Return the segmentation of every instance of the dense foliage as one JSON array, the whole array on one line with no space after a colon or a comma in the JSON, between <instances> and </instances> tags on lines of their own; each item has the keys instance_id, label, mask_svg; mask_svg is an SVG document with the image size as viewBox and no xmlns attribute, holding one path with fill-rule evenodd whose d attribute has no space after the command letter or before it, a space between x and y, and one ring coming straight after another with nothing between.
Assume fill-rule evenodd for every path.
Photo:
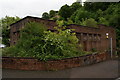
<instances>
[{"instance_id":1,"label":"dense foliage","mask_svg":"<svg viewBox=\"0 0 120 80\"><path fill-rule=\"evenodd\" d=\"M97 22L92 18L87 19L84 20L79 24L91 27L93 27L97 28Z\"/></svg>"},{"instance_id":2,"label":"dense foliage","mask_svg":"<svg viewBox=\"0 0 120 80\"><path fill-rule=\"evenodd\" d=\"M83 54L84 52L83 53L82 48L80 51L81 46L78 44L78 40L76 36L74 35L76 34L71 32L74 30L68 29L64 30L64 31L60 29L56 28L57 31L55 32L47 31L44 25L38 23L32 22L27 24L26 24L25 28L21 30L20 35L21 36L17 44L15 45L4 49L3 54L3 56L7 56L24 57L36 57L42 60L54 59L58 59L72 57L79 56Z\"/></svg>"},{"instance_id":3,"label":"dense foliage","mask_svg":"<svg viewBox=\"0 0 120 80\"><path fill-rule=\"evenodd\" d=\"M42 18L45 19L49 19L50 17L48 13L46 12L45 11L42 15Z\"/></svg>"},{"instance_id":4,"label":"dense foliage","mask_svg":"<svg viewBox=\"0 0 120 80\"><path fill-rule=\"evenodd\" d=\"M117 36L116 34L117 40L117 47L119 47L120 48L120 23L119 24L120 18L120 10L119 5L120 7L120 2L116 3L104 2L92 2L90 3L86 2L83 7L82 5L81 7L80 3L75 3L77 2L73 3L73 4L69 6L70 5L63 5L58 12L59 14L54 15L57 16L55 15L60 16L56 19L54 19L62 25L67 25L71 23L74 24L85 25L83 26L97 27L97 24L103 24L108 26L112 26L112 27L116 28L116 32ZM51 19L50 17L49 19Z\"/></svg>"},{"instance_id":5,"label":"dense foliage","mask_svg":"<svg viewBox=\"0 0 120 80\"><path fill-rule=\"evenodd\" d=\"M61 29L57 28L57 32L54 33L50 31L47 31L44 25L36 23L29 23L31 24L27 24L23 30L21 31L21 35L20 39L16 45L11 47L6 48L5 47L3 56L5 55L9 56L26 57L36 57L42 60L53 59L58 59L83 55L84 52L81 49L79 52L78 47L80 47L81 46L75 43L79 42L74 33L70 32L73 31L69 29L62 31ZM117 47L120 48L120 22L119 24L120 18L120 7L119 9L120 3L85 3L84 6L80 6L82 5L76 2L69 6L68 4L62 6L59 11L50 10L50 11L48 14L47 12L43 13L42 18L46 19L55 20L59 25L60 26L66 26L66 28L68 24L75 24L87 26L92 27L97 27L97 24L104 24L108 26L112 26L112 27L116 28ZM3 39L3 44L7 45L8 47L9 43L9 29L10 29L9 25L19 20L21 18L17 17L10 17L6 16L5 18L0 19L0 25L3 27L0 27L0 31L1 30L4 32L2 33ZM93 51L95 51L94 48Z\"/></svg>"},{"instance_id":6,"label":"dense foliage","mask_svg":"<svg viewBox=\"0 0 120 80\"><path fill-rule=\"evenodd\" d=\"M17 17L12 17L6 16L5 18L1 18L0 21L0 29L2 33L2 35L1 34L0 36L2 36L2 42L4 44L7 46L9 46L9 41L10 37L9 39L10 29L10 24L14 23L19 20L20 20L20 18L16 16Z\"/></svg>"}]
</instances>

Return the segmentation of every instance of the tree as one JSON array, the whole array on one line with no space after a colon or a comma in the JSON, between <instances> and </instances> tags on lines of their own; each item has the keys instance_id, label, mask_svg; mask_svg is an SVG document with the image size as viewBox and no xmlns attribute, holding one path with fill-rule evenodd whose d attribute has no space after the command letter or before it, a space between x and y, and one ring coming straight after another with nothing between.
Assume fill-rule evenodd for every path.
<instances>
[{"instance_id":1,"label":"tree","mask_svg":"<svg viewBox=\"0 0 120 80\"><path fill-rule=\"evenodd\" d=\"M104 24L108 26L109 26L109 24L108 20L105 20L107 19L103 17L99 17L99 19L98 23L100 24Z\"/></svg>"},{"instance_id":2,"label":"tree","mask_svg":"<svg viewBox=\"0 0 120 80\"><path fill-rule=\"evenodd\" d=\"M47 31L47 30L43 24L36 23L34 22L29 22L31 23L27 23L20 33L20 37L21 36L19 40L16 45L10 47L5 49L3 53L3 55L6 55L18 57L34 57L42 60L55 59L67 58L72 57L79 56L82 54L82 50L81 52L80 47L78 50L79 45L78 44L78 39L75 34L76 33L72 33L73 30L69 29L64 30L56 28L54 28L58 31L56 32Z\"/></svg>"},{"instance_id":3,"label":"tree","mask_svg":"<svg viewBox=\"0 0 120 80\"><path fill-rule=\"evenodd\" d=\"M86 1L84 5L84 8L89 11L95 12L100 9L103 11L107 9L109 6L109 5L114 4L116 3L104 2L88 2Z\"/></svg>"},{"instance_id":4,"label":"tree","mask_svg":"<svg viewBox=\"0 0 120 80\"><path fill-rule=\"evenodd\" d=\"M108 9L105 11L105 15L107 15L105 17L108 21L109 22L109 26L114 26L112 27L116 28L116 33L117 43L117 47L119 47L120 49L120 36L119 38L120 34L120 22L119 24L120 18L120 7L119 9L120 3L117 3L115 4L110 5Z\"/></svg>"},{"instance_id":5,"label":"tree","mask_svg":"<svg viewBox=\"0 0 120 80\"><path fill-rule=\"evenodd\" d=\"M94 27L97 28L97 22L92 18L88 19L86 19L81 22L81 26L82 25L90 27Z\"/></svg>"},{"instance_id":6,"label":"tree","mask_svg":"<svg viewBox=\"0 0 120 80\"><path fill-rule=\"evenodd\" d=\"M50 17L50 18L55 17L56 13L56 11L52 10L51 9L49 13Z\"/></svg>"},{"instance_id":7,"label":"tree","mask_svg":"<svg viewBox=\"0 0 120 80\"><path fill-rule=\"evenodd\" d=\"M48 13L46 12L45 11L42 15L42 18L45 19L49 19L50 17Z\"/></svg>"},{"instance_id":8,"label":"tree","mask_svg":"<svg viewBox=\"0 0 120 80\"><path fill-rule=\"evenodd\" d=\"M70 19L75 23L77 24L81 24L79 23L83 20L82 19L90 18L90 13L82 8L81 8L78 10L72 15Z\"/></svg>"},{"instance_id":9,"label":"tree","mask_svg":"<svg viewBox=\"0 0 120 80\"><path fill-rule=\"evenodd\" d=\"M70 19L68 19L68 21L61 20L57 20L56 22L59 27L64 27L70 24L73 24L73 21Z\"/></svg>"},{"instance_id":10,"label":"tree","mask_svg":"<svg viewBox=\"0 0 120 80\"><path fill-rule=\"evenodd\" d=\"M72 14L70 6L69 7L66 3L66 5L62 6L59 11L59 15L62 17L66 20L67 20L67 17L68 19L71 15Z\"/></svg>"},{"instance_id":11,"label":"tree","mask_svg":"<svg viewBox=\"0 0 120 80\"><path fill-rule=\"evenodd\" d=\"M13 17L5 16L5 17L0 19L0 26L1 24L0 28L2 29L2 43L6 45L7 46L9 46L9 42L10 36L9 38L10 30L10 24L14 23L19 20L20 20L20 18L16 16L17 17Z\"/></svg>"},{"instance_id":12,"label":"tree","mask_svg":"<svg viewBox=\"0 0 120 80\"><path fill-rule=\"evenodd\" d=\"M82 7L82 5L80 3L76 2L74 3L70 6L71 8L72 15L75 11L76 11Z\"/></svg>"},{"instance_id":13,"label":"tree","mask_svg":"<svg viewBox=\"0 0 120 80\"><path fill-rule=\"evenodd\" d=\"M18 56L23 57L35 57L39 55L40 54L36 55L38 52L41 53L41 50L40 50L43 45L42 43L43 43L44 30L45 32L46 28L44 26L44 25L38 23L32 22L25 24L25 26L20 32L20 37L17 43L15 44L17 45L11 46L7 48L3 51L3 55L11 56L20 57ZM39 44L41 43L41 47Z\"/></svg>"}]
</instances>

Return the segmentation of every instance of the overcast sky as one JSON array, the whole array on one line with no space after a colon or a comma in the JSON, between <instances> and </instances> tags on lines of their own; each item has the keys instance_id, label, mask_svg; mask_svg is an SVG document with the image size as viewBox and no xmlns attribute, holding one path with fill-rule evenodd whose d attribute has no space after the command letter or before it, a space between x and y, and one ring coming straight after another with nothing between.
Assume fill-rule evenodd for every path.
<instances>
[{"instance_id":1,"label":"overcast sky","mask_svg":"<svg viewBox=\"0 0 120 80\"><path fill-rule=\"evenodd\" d=\"M63 6L65 4L71 5L72 3L76 1L77 0L0 0L0 18L3 17L7 16L5 15L12 16L18 16L22 18L26 16L30 16L41 17L42 13L45 12L49 12L51 10L59 10L61 6Z\"/></svg>"}]
</instances>

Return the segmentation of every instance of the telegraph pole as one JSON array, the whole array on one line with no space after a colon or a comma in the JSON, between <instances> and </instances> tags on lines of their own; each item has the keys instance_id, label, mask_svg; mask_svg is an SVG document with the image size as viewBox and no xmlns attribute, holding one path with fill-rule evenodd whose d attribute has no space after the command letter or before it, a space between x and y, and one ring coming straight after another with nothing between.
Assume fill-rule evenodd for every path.
<instances>
[{"instance_id":1,"label":"telegraph pole","mask_svg":"<svg viewBox=\"0 0 120 80\"><path fill-rule=\"evenodd\" d=\"M112 42L112 38L110 38L110 43L111 55L111 59L113 56L113 51L112 44L113 46Z\"/></svg>"},{"instance_id":2,"label":"telegraph pole","mask_svg":"<svg viewBox=\"0 0 120 80\"><path fill-rule=\"evenodd\" d=\"M112 37L109 38L109 33L106 33L106 37L109 41L110 54L111 58L113 57L113 46L112 48L113 44L112 41Z\"/></svg>"}]
</instances>

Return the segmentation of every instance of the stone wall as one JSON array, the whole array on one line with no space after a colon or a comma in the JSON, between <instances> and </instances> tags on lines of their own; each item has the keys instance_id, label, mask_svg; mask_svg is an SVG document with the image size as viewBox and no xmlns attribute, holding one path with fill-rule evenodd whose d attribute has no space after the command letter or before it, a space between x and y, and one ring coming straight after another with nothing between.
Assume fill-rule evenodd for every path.
<instances>
[{"instance_id":1,"label":"stone wall","mask_svg":"<svg viewBox=\"0 0 120 80\"><path fill-rule=\"evenodd\" d=\"M2 68L11 69L26 70L58 70L70 68L82 66L84 66L97 63L110 59L110 55L107 53L101 53L99 54L94 54L82 56L78 57L70 58L59 60L53 60L45 61L41 61L35 58L22 58L18 57L20 58L16 57L3 57L2 60Z\"/></svg>"}]
</instances>

